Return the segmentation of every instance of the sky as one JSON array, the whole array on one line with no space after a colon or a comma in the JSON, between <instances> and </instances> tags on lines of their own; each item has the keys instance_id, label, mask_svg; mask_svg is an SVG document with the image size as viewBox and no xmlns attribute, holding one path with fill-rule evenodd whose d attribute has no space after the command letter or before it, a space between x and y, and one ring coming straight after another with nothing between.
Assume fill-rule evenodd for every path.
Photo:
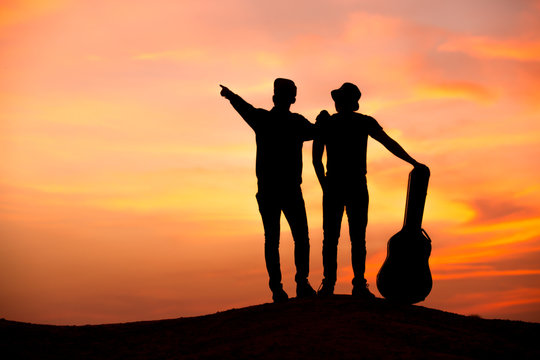
<instances>
[{"instance_id":1,"label":"sky","mask_svg":"<svg viewBox=\"0 0 540 360\"><path fill-rule=\"evenodd\" d=\"M295 80L299 91L293 109L313 122L320 110L334 111L330 91L349 81L361 88L360 112L373 116L415 159L430 166L431 174L423 225L434 243L430 263L434 284L431 294L419 305L466 315L540 322L540 21L540 0L370 1L128 0L108 1L70 0L2 0L0 7L0 317L12 320L51 324L95 324L194 316L271 301L263 255L263 229L256 203L255 140L253 133L219 92L222 83L256 107L271 108L272 81L279 76ZM395 157L372 139L368 146L368 184L370 195L366 278L376 295L376 275L385 258L387 240L402 227L409 165ZM311 142L304 144L303 191L307 209L311 243L311 283L316 289L322 278L322 193L311 164ZM339 245L337 293L351 293L350 240L345 223ZM285 291L294 296L293 240L286 222L282 219L281 254Z\"/></svg>"}]
</instances>

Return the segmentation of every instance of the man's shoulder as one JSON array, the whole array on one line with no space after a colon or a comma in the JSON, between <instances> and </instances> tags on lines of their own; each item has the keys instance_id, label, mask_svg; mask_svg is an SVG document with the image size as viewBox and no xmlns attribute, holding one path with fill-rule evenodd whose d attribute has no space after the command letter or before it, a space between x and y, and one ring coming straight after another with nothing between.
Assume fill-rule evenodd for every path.
<instances>
[{"instance_id":1,"label":"man's shoulder","mask_svg":"<svg viewBox=\"0 0 540 360\"><path fill-rule=\"evenodd\" d=\"M366 129L369 134L382 128L378 122L371 116L356 112L344 114L342 113L336 113L325 119L326 121L320 125L323 129L327 127L331 128L336 127L348 129L353 132L360 131L366 131Z\"/></svg>"},{"instance_id":2,"label":"man's shoulder","mask_svg":"<svg viewBox=\"0 0 540 360\"><path fill-rule=\"evenodd\" d=\"M313 126L313 125L307 118L300 114L291 112L289 116L289 119L293 121L292 122L298 126L301 126L302 128L306 127Z\"/></svg>"},{"instance_id":3,"label":"man's shoulder","mask_svg":"<svg viewBox=\"0 0 540 360\"><path fill-rule=\"evenodd\" d=\"M376 122L376 120L371 116L356 112L352 112L352 113L345 114L341 113L335 113L330 116L330 117L326 118L327 121L345 119L351 119L355 121L363 121Z\"/></svg>"},{"instance_id":4,"label":"man's shoulder","mask_svg":"<svg viewBox=\"0 0 540 360\"><path fill-rule=\"evenodd\" d=\"M265 127L268 122L267 120L269 116L269 111L265 109L259 108L253 108L253 110L248 114L247 114L245 118L248 123L251 127L256 133L260 131Z\"/></svg>"},{"instance_id":5,"label":"man's shoulder","mask_svg":"<svg viewBox=\"0 0 540 360\"><path fill-rule=\"evenodd\" d=\"M254 110L252 113L252 118L256 120L261 120L269 117L270 115L270 111L266 109L260 108L254 108Z\"/></svg>"},{"instance_id":6,"label":"man's shoulder","mask_svg":"<svg viewBox=\"0 0 540 360\"><path fill-rule=\"evenodd\" d=\"M357 112L354 112L353 114L354 118L358 119L359 120L372 121L376 121L372 116Z\"/></svg>"},{"instance_id":7,"label":"man's shoulder","mask_svg":"<svg viewBox=\"0 0 540 360\"><path fill-rule=\"evenodd\" d=\"M295 120L300 121L308 121L304 116L298 113L290 112L290 117Z\"/></svg>"},{"instance_id":8,"label":"man's shoulder","mask_svg":"<svg viewBox=\"0 0 540 360\"><path fill-rule=\"evenodd\" d=\"M332 121L332 120L336 119L338 114L336 113L333 114L328 116L324 116L318 117L316 123L319 124L326 125L331 123Z\"/></svg>"},{"instance_id":9,"label":"man's shoulder","mask_svg":"<svg viewBox=\"0 0 540 360\"><path fill-rule=\"evenodd\" d=\"M376 119L369 115L364 114L360 113L354 113L359 121L361 121L365 124L370 127L378 128L382 128Z\"/></svg>"}]
</instances>

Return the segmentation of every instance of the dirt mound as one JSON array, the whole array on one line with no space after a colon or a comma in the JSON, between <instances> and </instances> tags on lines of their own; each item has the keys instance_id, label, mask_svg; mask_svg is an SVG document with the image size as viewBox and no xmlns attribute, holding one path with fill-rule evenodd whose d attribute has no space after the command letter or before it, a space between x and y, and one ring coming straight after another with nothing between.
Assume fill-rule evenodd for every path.
<instances>
[{"instance_id":1,"label":"dirt mound","mask_svg":"<svg viewBox=\"0 0 540 360\"><path fill-rule=\"evenodd\" d=\"M2 358L31 359L117 359L121 358L138 359L367 359L465 359L540 358L540 324L503 320L488 320L477 317L464 316L417 306L396 305L381 299L367 302L343 294L324 299L293 300L282 304L265 304L198 317L117 324L84 326L61 326L39 325L0 320Z\"/></svg>"}]
</instances>

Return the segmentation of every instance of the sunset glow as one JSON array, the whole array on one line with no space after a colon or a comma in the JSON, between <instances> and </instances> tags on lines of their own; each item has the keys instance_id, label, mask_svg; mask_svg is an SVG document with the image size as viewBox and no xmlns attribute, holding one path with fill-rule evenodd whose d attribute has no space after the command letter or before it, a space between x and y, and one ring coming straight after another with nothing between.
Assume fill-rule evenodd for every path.
<instances>
[{"instance_id":1,"label":"sunset glow","mask_svg":"<svg viewBox=\"0 0 540 360\"><path fill-rule=\"evenodd\" d=\"M431 176L423 225L434 242L430 263L434 281L433 290L422 306L469 315L540 322L540 21L540 1L479 0L472 2L309 0L294 1L204 0L103 1L77 0L49 1L15 0L0 4L0 267L0 318L38 323L63 324L108 323L198 315L271 301L263 255L263 229L256 203L255 141L253 132L219 94L219 84L226 85L256 107L271 108L272 82L277 77L293 78L299 90L293 109L313 122L321 109L335 112L329 92L348 80L361 88L360 112L371 115L415 158L431 167ZM386 242L402 226L408 174L412 168L371 139L368 148L368 183L370 195L366 276L376 295L375 277L386 255ZM311 143L304 144L303 190L307 208L311 242L311 283L316 289L322 278L322 194L311 164ZM294 295L293 241L286 221L282 220L281 256L285 290ZM352 274L347 228L343 228L339 248L337 293L350 293Z\"/></svg>"}]
</instances>

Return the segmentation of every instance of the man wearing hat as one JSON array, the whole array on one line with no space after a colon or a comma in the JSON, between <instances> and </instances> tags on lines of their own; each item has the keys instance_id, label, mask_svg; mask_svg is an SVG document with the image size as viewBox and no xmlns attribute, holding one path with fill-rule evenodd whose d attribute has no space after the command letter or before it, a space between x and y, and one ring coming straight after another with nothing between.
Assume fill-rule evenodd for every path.
<instances>
[{"instance_id":1,"label":"man wearing hat","mask_svg":"<svg viewBox=\"0 0 540 360\"><path fill-rule=\"evenodd\" d=\"M415 160L395 141L388 136L374 118L357 112L361 93L357 86L351 83L345 83L339 88L331 92L337 113L331 116L324 110L318 115L316 125L319 130L319 135L315 140L313 146L313 162L316 173L323 190L323 256L324 278L318 293L321 296L333 295L337 271L337 249L344 210L348 219L351 244L351 253L353 273L353 295L369 299L376 297L369 290L365 276L366 244L365 240L369 199L366 178L366 156L368 135L385 146L392 154L415 166L424 166ZM326 147L327 156L326 171L321 158Z\"/></svg>"},{"instance_id":2,"label":"man wearing hat","mask_svg":"<svg viewBox=\"0 0 540 360\"><path fill-rule=\"evenodd\" d=\"M309 243L307 219L304 201L300 185L302 181L302 149L304 141L312 140L315 134L315 126L301 115L290 112L290 106L295 103L297 88L292 80L277 78L274 83L273 107L270 111L255 108L226 87L221 85L221 95L225 97L251 128L255 131L257 148L256 159L256 174L258 181L258 191L256 195L265 233L265 255L266 265L269 276L269 286L273 294L273 302L287 301L288 295L282 288L279 251L280 223L281 212L283 212L290 226L295 245L294 253L296 269L296 293L299 298L312 296L316 294L308 281L309 267Z\"/></svg>"}]
</instances>

